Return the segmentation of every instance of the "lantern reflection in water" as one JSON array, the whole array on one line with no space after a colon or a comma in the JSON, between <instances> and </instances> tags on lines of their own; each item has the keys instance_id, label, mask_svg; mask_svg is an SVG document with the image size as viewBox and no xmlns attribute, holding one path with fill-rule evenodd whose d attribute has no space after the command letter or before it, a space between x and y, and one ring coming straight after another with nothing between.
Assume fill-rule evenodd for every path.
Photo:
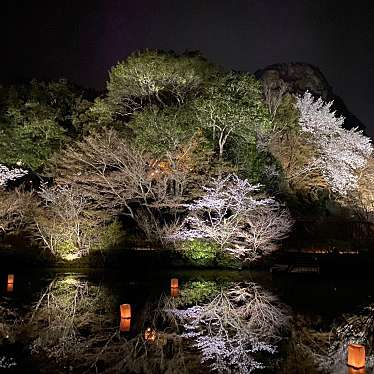
<instances>
[{"instance_id":1,"label":"lantern reflection in water","mask_svg":"<svg viewBox=\"0 0 374 374\"><path fill-rule=\"evenodd\" d=\"M172 278L170 284L171 282L171 295L172 297L176 297L179 296L179 282L177 278Z\"/></svg>"},{"instance_id":2,"label":"lantern reflection in water","mask_svg":"<svg viewBox=\"0 0 374 374\"><path fill-rule=\"evenodd\" d=\"M351 367L356 369L360 369L365 367L365 348L363 345L355 344L349 344L348 347L348 354L347 365Z\"/></svg>"},{"instance_id":3,"label":"lantern reflection in water","mask_svg":"<svg viewBox=\"0 0 374 374\"><path fill-rule=\"evenodd\" d=\"M120 323L120 331L123 332L129 332L131 327L131 318L121 318Z\"/></svg>"},{"instance_id":4,"label":"lantern reflection in water","mask_svg":"<svg viewBox=\"0 0 374 374\"><path fill-rule=\"evenodd\" d=\"M129 304L124 304L120 305L120 313L121 317L120 324L120 331L122 332L126 332L130 331L131 323L131 305Z\"/></svg>"},{"instance_id":5,"label":"lantern reflection in water","mask_svg":"<svg viewBox=\"0 0 374 374\"><path fill-rule=\"evenodd\" d=\"M348 374L365 374L365 368L356 369L352 367L348 367Z\"/></svg>"},{"instance_id":6,"label":"lantern reflection in water","mask_svg":"<svg viewBox=\"0 0 374 374\"><path fill-rule=\"evenodd\" d=\"M179 288L171 288L171 296L174 297L178 297L179 295Z\"/></svg>"},{"instance_id":7,"label":"lantern reflection in water","mask_svg":"<svg viewBox=\"0 0 374 374\"><path fill-rule=\"evenodd\" d=\"M7 281L7 292L12 292L14 289L14 274L8 274Z\"/></svg>"},{"instance_id":8,"label":"lantern reflection in water","mask_svg":"<svg viewBox=\"0 0 374 374\"><path fill-rule=\"evenodd\" d=\"M145 340L150 342L154 342L156 339L156 335L157 335L155 330L154 330L149 327L145 330L144 336Z\"/></svg>"}]
</instances>

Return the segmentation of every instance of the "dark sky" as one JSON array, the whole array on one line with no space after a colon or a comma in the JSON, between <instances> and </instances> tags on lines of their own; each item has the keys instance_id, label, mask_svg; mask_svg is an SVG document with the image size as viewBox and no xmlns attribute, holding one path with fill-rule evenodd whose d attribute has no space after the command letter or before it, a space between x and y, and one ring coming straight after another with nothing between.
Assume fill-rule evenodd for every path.
<instances>
[{"instance_id":1,"label":"dark sky","mask_svg":"<svg viewBox=\"0 0 374 374\"><path fill-rule=\"evenodd\" d=\"M29 79L33 77L43 79L65 77L83 86L104 87L108 69L119 60L126 58L133 50L148 48L171 49L181 53L184 49L201 50L209 60L229 68L251 72L277 62L307 62L319 67L336 93L342 97L348 107L367 127L370 134L374 137L374 94L374 1L284 0L275 1L267 0L147 0L143 1L113 0L85 0L29 1L2 0L0 13L1 49L0 82Z\"/></svg>"}]
</instances>

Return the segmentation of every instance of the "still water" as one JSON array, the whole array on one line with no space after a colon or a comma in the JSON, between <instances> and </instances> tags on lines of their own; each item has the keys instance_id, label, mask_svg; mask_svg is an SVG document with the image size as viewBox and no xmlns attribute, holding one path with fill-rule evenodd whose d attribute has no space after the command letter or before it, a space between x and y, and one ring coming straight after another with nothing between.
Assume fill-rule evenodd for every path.
<instances>
[{"instance_id":1,"label":"still water","mask_svg":"<svg viewBox=\"0 0 374 374\"><path fill-rule=\"evenodd\" d=\"M345 320L365 314L372 301L374 281L345 277L331 279L319 276L273 275L269 272L201 271L166 271L142 272L142 270L61 272L56 270L24 271L12 268L0 271L1 298L0 307L0 369L5 372L46 373L200 373L215 372L316 373L320 370L333 373L348 373L343 357L338 356L331 339L339 335L330 333ZM208 304L222 290L227 290L218 301L220 310L227 295L233 300L232 295L239 290L256 291L262 301L256 304L256 311L265 304L277 315L278 310L288 327L278 329L275 338L262 342L261 337L248 335L250 339L259 339L249 347L244 348L251 354L245 368L241 367L230 352L224 357L206 347L201 335L217 332L217 321L222 322L210 314L197 326L193 321L187 326L178 320L178 313L172 315L167 311ZM247 321L252 318L252 330L261 331L256 321L254 308L248 309L249 302L237 298L233 305L247 311ZM236 329L233 322L237 315L227 319L229 335ZM200 329L193 339L186 336L186 328ZM236 331L234 336L237 341L243 333ZM262 323L272 323L267 317L262 319ZM256 362L262 364L262 369L256 369ZM274 353L268 345L275 346ZM230 362L226 368L225 359ZM217 342L217 335L212 341ZM366 373L372 372L367 368Z\"/></svg>"}]
</instances>

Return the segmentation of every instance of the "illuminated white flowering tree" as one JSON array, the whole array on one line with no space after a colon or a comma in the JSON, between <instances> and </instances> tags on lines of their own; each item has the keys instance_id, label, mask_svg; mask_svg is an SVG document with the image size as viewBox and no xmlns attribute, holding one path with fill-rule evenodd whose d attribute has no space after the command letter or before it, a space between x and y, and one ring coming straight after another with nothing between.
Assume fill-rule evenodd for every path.
<instances>
[{"instance_id":1,"label":"illuminated white flowering tree","mask_svg":"<svg viewBox=\"0 0 374 374\"><path fill-rule=\"evenodd\" d=\"M170 236L174 240L183 240L204 239L218 244L222 250L227 251L240 258L252 261L276 249L274 241L284 238L290 230L292 223L288 210L284 209L278 202L271 198L260 195L260 184L252 185L247 180L243 180L235 175L228 175L227 177L214 179L211 187L203 187L205 194L199 199L186 206L189 212L187 217L174 235Z\"/></svg>"},{"instance_id":2,"label":"illuminated white flowering tree","mask_svg":"<svg viewBox=\"0 0 374 374\"><path fill-rule=\"evenodd\" d=\"M17 179L27 174L29 172L27 171L19 168L9 169L9 168L5 166L0 164L0 188L6 186L6 184L10 181L16 180Z\"/></svg>"},{"instance_id":3,"label":"illuminated white flowering tree","mask_svg":"<svg viewBox=\"0 0 374 374\"><path fill-rule=\"evenodd\" d=\"M369 138L365 136L356 128L349 130L343 129L344 117L337 117L335 112L331 110L332 102L325 104L321 98L315 100L308 91L301 97L297 98L297 107L300 113L299 123L302 131L308 135L310 143L314 146L318 154L316 158L317 164L322 174L328 183L332 191L343 196L349 192L357 188L358 173L367 163L373 149Z\"/></svg>"}]
</instances>

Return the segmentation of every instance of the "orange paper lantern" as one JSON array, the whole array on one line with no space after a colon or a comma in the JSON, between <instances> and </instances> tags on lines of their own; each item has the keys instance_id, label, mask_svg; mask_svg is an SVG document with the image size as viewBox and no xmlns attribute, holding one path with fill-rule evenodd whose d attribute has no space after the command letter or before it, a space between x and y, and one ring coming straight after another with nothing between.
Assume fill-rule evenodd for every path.
<instances>
[{"instance_id":1,"label":"orange paper lantern","mask_svg":"<svg viewBox=\"0 0 374 374\"><path fill-rule=\"evenodd\" d=\"M352 367L356 369L360 369L365 367L365 348L363 345L355 344L349 344L348 347L348 357L347 362L348 366Z\"/></svg>"},{"instance_id":2,"label":"orange paper lantern","mask_svg":"<svg viewBox=\"0 0 374 374\"><path fill-rule=\"evenodd\" d=\"M14 282L14 274L8 274L7 283L10 284L10 283L13 284Z\"/></svg>"},{"instance_id":3,"label":"orange paper lantern","mask_svg":"<svg viewBox=\"0 0 374 374\"><path fill-rule=\"evenodd\" d=\"M14 288L14 274L8 274L7 281L7 292L13 292Z\"/></svg>"},{"instance_id":4,"label":"orange paper lantern","mask_svg":"<svg viewBox=\"0 0 374 374\"><path fill-rule=\"evenodd\" d=\"M131 318L121 318L120 321L120 331L122 332L126 332L130 331L131 323Z\"/></svg>"},{"instance_id":5,"label":"orange paper lantern","mask_svg":"<svg viewBox=\"0 0 374 374\"><path fill-rule=\"evenodd\" d=\"M178 288L179 286L179 282L177 278L172 278L171 281L171 288Z\"/></svg>"},{"instance_id":6,"label":"orange paper lantern","mask_svg":"<svg viewBox=\"0 0 374 374\"><path fill-rule=\"evenodd\" d=\"M120 309L121 319L127 318L131 318L131 305L129 304L122 304L121 306L120 304Z\"/></svg>"}]
</instances>

